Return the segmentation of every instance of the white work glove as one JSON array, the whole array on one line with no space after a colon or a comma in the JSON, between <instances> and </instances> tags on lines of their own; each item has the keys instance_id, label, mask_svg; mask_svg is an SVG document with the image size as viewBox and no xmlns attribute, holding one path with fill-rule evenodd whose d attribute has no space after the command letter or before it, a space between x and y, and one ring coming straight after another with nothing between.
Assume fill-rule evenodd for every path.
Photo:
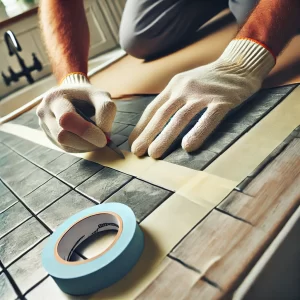
<instances>
[{"instance_id":1,"label":"white work glove","mask_svg":"<svg viewBox=\"0 0 300 300\"><path fill-rule=\"evenodd\" d=\"M60 86L49 90L37 108L37 114L39 118L40 125L50 140L56 145L68 152L85 152L94 150L103 147L107 144L107 139L105 134L109 134L111 130L112 125L116 112L116 105L111 101L109 93L96 90L89 82L87 78L83 75L78 73L72 73L65 78ZM86 111L82 107L91 109L95 111L95 120L96 126L81 117L76 111L74 106L74 102L80 105L82 113Z\"/></svg>"},{"instance_id":2,"label":"white work glove","mask_svg":"<svg viewBox=\"0 0 300 300\"><path fill-rule=\"evenodd\" d=\"M182 139L182 148L189 152L196 150L214 130L229 111L236 107L260 89L263 81L275 64L275 59L271 53L258 42L247 39L236 39L231 41L219 59L210 64L187 71L174 76L167 86L146 109L129 138L132 152L139 156L143 155L147 152L153 158L160 158L197 113L207 109L196 124Z\"/></svg>"}]
</instances>

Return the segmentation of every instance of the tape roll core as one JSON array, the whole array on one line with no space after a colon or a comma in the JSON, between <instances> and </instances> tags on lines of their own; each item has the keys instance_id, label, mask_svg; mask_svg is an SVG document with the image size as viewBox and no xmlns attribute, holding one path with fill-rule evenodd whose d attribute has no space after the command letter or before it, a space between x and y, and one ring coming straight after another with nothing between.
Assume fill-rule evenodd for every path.
<instances>
[{"instance_id":1,"label":"tape roll core","mask_svg":"<svg viewBox=\"0 0 300 300\"><path fill-rule=\"evenodd\" d=\"M89 261L93 260L102 255L112 247L116 242L120 236L123 228L123 224L122 220L119 215L113 212L107 212L103 213L92 214L78 221L69 227L63 235L57 242L55 249L55 255L58 261L62 262L61 263L73 265L85 263ZM114 241L103 251L101 253L83 261L69 261L73 253L77 247L87 239L93 235L106 230L117 230L118 232L114 239Z\"/></svg>"},{"instance_id":2,"label":"tape roll core","mask_svg":"<svg viewBox=\"0 0 300 300\"><path fill-rule=\"evenodd\" d=\"M126 205L119 203L109 203L92 206L72 216L56 229L49 239L42 253L42 262L44 267L60 288L66 293L73 295L86 295L107 287L118 281L128 273L137 262L142 253L144 246L144 240L143 233L136 221L133 211ZM102 252L93 257L86 260L73 262L68 261L78 245L91 236L99 232L112 229L118 231L112 243Z\"/></svg>"}]
</instances>

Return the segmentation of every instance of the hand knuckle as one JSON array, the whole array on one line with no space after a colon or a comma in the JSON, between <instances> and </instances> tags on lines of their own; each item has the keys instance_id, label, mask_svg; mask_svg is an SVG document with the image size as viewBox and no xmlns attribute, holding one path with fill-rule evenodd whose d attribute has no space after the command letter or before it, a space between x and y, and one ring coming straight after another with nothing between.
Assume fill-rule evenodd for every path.
<instances>
[{"instance_id":1,"label":"hand knuckle","mask_svg":"<svg viewBox=\"0 0 300 300\"><path fill-rule=\"evenodd\" d=\"M41 107L39 106L36 111L37 116L41 119L43 119L45 115L45 111L44 111L43 107Z\"/></svg>"}]
</instances>

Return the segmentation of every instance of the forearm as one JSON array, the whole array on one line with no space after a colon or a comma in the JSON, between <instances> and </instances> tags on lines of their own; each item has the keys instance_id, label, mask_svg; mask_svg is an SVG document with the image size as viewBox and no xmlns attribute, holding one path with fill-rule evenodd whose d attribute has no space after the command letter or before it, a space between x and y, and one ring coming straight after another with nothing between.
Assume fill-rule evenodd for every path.
<instances>
[{"instance_id":1,"label":"forearm","mask_svg":"<svg viewBox=\"0 0 300 300\"><path fill-rule=\"evenodd\" d=\"M277 57L290 40L300 29L300 20L299 16L300 12L300 0L261 0L251 14L237 35L237 38L250 38L258 41L266 45Z\"/></svg>"},{"instance_id":2,"label":"forearm","mask_svg":"<svg viewBox=\"0 0 300 300\"><path fill-rule=\"evenodd\" d=\"M53 71L58 81L61 81L68 73L75 72L81 72L87 75L87 67L89 47L89 31L84 9L83 0L68 1L62 0L42 0L40 4L40 21L44 40L53 69Z\"/></svg>"}]
</instances>

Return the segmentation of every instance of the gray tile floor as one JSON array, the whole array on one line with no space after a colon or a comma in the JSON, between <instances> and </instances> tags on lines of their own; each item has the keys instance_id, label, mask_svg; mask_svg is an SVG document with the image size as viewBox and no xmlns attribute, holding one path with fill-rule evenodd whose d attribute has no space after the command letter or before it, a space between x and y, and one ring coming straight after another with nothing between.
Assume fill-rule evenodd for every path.
<instances>
[{"instance_id":1,"label":"gray tile floor","mask_svg":"<svg viewBox=\"0 0 300 300\"><path fill-rule=\"evenodd\" d=\"M44 299L50 288L54 293L48 296L52 299L66 299L54 287L53 279L49 278L41 265L40 254L47 238L57 226L70 216L83 209L104 202L121 202L127 204L134 210L138 222L140 222L170 196L172 192L112 169L76 157L43 147L14 136L0 132L0 267L0 299L20 299L25 295L26 299ZM215 159L281 101L296 85L263 90L237 112L225 121L205 143L202 148L194 153L188 154L179 147L164 158L166 161L198 170L202 170ZM113 128L113 134L112 139L124 149L128 149L127 139L145 108L154 98L154 96L144 96L128 101L116 101L118 112ZM11 122L39 129L38 123L35 111L31 110ZM83 259L79 256L75 255L73 259Z\"/></svg>"}]
</instances>

